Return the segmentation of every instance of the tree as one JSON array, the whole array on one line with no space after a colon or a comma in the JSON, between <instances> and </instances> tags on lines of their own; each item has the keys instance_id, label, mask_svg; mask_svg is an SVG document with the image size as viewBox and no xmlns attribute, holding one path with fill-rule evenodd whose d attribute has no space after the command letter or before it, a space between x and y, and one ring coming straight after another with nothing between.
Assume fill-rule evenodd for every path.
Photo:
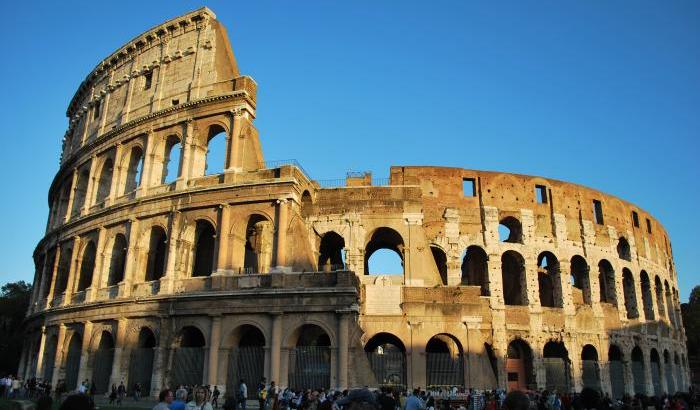
<instances>
[{"instance_id":1,"label":"tree","mask_svg":"<svg viewBox=\"0 0 700 410\"><path fill-rule=\"evenodd\" d=\"M5 373L16 374L23 346L25 342L23 332L23 323L30 301L32 290L32 286L24 281L8 283L0 287L0 334L3 334L0 338L0 374Z\"/></svg>"},{"instance_id":2,"label":"tree","mask_svg":"<svg viewBox=\"0 0 700 410\"><path fill-rule=\"evenodd\" d=\"M692 291L689 298L689 302L681 305L682 318L686 333L688 353L689 356L699 356L700 354L700 286L695 286Z\"/></svg>"}]
</instances>

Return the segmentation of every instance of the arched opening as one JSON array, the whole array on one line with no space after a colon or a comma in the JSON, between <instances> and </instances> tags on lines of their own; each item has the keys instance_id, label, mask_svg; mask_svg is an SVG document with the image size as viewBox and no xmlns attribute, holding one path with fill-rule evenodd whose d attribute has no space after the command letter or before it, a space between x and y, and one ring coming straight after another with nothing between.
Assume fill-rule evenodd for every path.
<instances>
[{"instance_id":1,"label":"arched opening","mask_svg":"<svg viewBox=\"0 0 700 410\"><path fill-rule=\"evenodd\" d=\"M305 218L309 216L313 213L313 201L311 195L308 190L305 190L302 195L301 200L301 213L304 218Z\"/></svg>"},{"instance_id":2,"label":"arched opening","mask_svg":"<svg viewBox=\"0 0 700 410\"><path fill-rule=\"evenodd\" d=\"M56 335L52 335L52 336L48 338L46 342L45 347L43 358L43 364L44 368L43 375L43 380L50 383L55 384L52 380L55 364L58 340Z\"/></svg>"},{"instance_id":3,"label":"arched opening","mask_svg":"<svg viewBox=\"0 0 700 410\"><path fill-rule=\"evenodd\" d=\"M60 295L66 291L67 283L71 265L72 251L72 247L68 247L64 248L61 248L60 253L59 262L57 268L57 275L54 292L54 297Z\"/></svg>"},{"instance_id":4,"label":"arched opening","mask_svg":"<svg viewBox=\"0 0 700 410\"><path fill-rule=\"evenodd\" d=\"M631 353L631 366L633 378L634 388L635 395L636 394L646 395L646 380L645 373L644 360L643 353L639 346L635 346Z\"/></svg>"},{"instance_id":5,"label":"arched opening","mask_svg":"<svg viewBox=\"0 0 700 410\"><path fill-rule=\"evenodd\" d=\"M138 382L141 386L141 390L146 394L150 394L151 388L151 382L153 370L153 364L155 353L155 349L157 345L155 336L152 330L147 327L142 327L139 332L136 344L131 350L128 375L128 383L130 390Z\"/></svg>"},{"instance_id":6,"label":"arched opening","mask_svg":"<svg viewBox=\"0 0 700 410\"><path fill-rule=\"evenodd\" d=\"M143 152L141 146L134 146L128 156L128 163L124 189L123 194L127 194L137 189L141 182L141 177L143 165Z\"/></svg>"},{"instance_id":7,"label":"arched opening","mask_svg":"<svg viewBox=\"0 0 700 410\"><path fill-rule=\"evenodd\" d=\"M324 234L320 243L318 265L319 271L327 272L345 269L343 254L343 250L345 246L344 238L335 232L331 231Z\"/></svg>"},{"instance_id":8,"label":"arched opening","mask_svg":"<svg viewBox=\"0 0 700 410\"><path fill-rule=\"evenodd\" d=\"M626 268L623 268L623 287L625 306L627 313L627 319L633 319L639 317L637 306L634 279L630 270Z\"/></svg>"},{"instance_id":9,"label":"arched opening","mask_svg":"<svg viewBox=\"0 0 700 410\"><path fill-rule=\"evenodd\" d=\"M667 316L672 327L676 327L675 317L674 313L673 304L671 293L668 281L665 280L664 283L665 296L665 300L667 312ZM670 390L669 393L673 393Z\"/></svg>"},{"instance_id":10,"label":"arched opening","mask_svg":"<svg viewBox=\"0 0 700 410\"><path fill-rule=\"evenodd\" d=\"M197 220L195 232L193 258L192 277L210 276L213 270L216 231L212 224L205 220Z\"/></svg>"},{"instance_id":11,"label":"arched opening","mask_svg":"<svg viewBox=\"0 0 700 410\"><path fill-rule=\"evenodd\" d=\"M674 378L673 365L670 354L668 350L664 350L663 356L664 358L665 377L667 386L667 392L665 393L672 394L676 394L676 387Z\"/></svg>"},{"instance_id":12,"label":"arched opening","mask_svg":"<svg viewBox=\"0 0 700 410\"><path fill-rule=\"evenodd\" d=\"M80 362L82 343L82 335L76 332L71 336L65 361L65 378L64 380L67 391L71 391L76 389L78 385L78 375L80 366Z\"/></svg>"},{"instance_id":13,"label":"arched opening","mask_svg":"<svg viewBox=\"0 0 700 410\"><path fill-rule=\"evenodd\" d=\"M74 190L73 195L73 201L71 211L71 217L79 215L80 211L84 204L87 192L87 188L89 180L89 164L78 171L79 173Z\"/></svg>"},{"instance_id":14,"label":"arched opening","mask_svg":"<svg viewBox=\"0 0 700 410\"><path fill-rule=\"evenodd\" d=\"M568 356L568 352L563 342L550 341L546 343L543 349L543 359L546 377L546 388L550 391L555 390L562 393L569 392L571 385L570 361Z\"/></svg>"},{"instance_id":15,"label":"arched opening","mask_svg":"<svg viewBox=\"0 0 700 410\"><path fill-rule=\"evenodd\" d=\"M391 228L382 227L374 231L365 249L365 274L403 274L404 270L403 257L404 243L400 234Z\"/></svg>"},{"instance_id":16,"label":"arched opening","mask_svg":"<svg viewBox=\"0 0 700 410\"><path fill-rule=\"evenodd\" d=\"M447 257L444 251L440 248L436 246L430 246L431 251L436 267L441 279L443 285L448 285L447 270Z\"/></svg>"},{"instance_id":17,"label":"arched opening","mask_svg":"<svg viewBox=\"0 0 700 410\"><path fill-rule=\"evenodd\" d=\"M660 318L664 318L666 311L664 301L663 286L659 276L655 276L655 289L656 293L657 305L658 314Z\"/></svg>"},{"instance_id":18,"label":"arched opening","mask_svg":"<svg viewBox=\"0 0 700 410\"><path fill-rule=\"evenodd\" d=\"M557 258L550 252L543 252L538 257L538 278L540 301L542 307L563 307L563 299L562 294L559 263Z\"/></svg>"},{"instance_id":19,"label":"arched opening","mask_svg":"<svg viewBox=\"0 0 700 410\"><path fill-rule=\"evenodd\" d=\"M502 256L501 260L502 276L504 304L509 305L522 305L524 306L528 304L526 279L524 258L518 253L514 251L506 251Z\"/></svg>"},{"instance_id":20,"label":"arched opening","mask_svg":"<svg viewBox=\"0 0 700 410\"><path fill-rule=\"evenodd\" d=\"M114 240L111 253L107 286L113 286L123 281L124 277L124 271L126 263L127 249L127 244L125 236L121 234L116 234Z\"/></svg>"},{"instance_id":21,"label":"arched opening","mask_svg":"<svg viewBox=\"0 0 700 410\"><path fill-rule=\"evenodd\" d=\"M150 281L159 280L165 273L165 263L167 248L167 237L165 231L162 227L156 225L151 228L149 241L148 256L146 270L145 281Z\"/></svg>"},{"instance_id":22,"label":"arched opening","mask_svg":"<svg viewBox=\"0 0 700 410\"><path fill-rule=\"evenodd\" d=\"M102 166L98 182L98 186L95 199L95 203L102 203L109 196L111 188L113 175L113 171L114 167L112 158L106 158Z\"/></svg>"},{"instance_id":23,"label":"arched opening","mask_svg":"<svg viewBox=\"0 0 700 410\"><path fill-rule=\"evenodd\" d=\"M181 168L181 156L182 146L178 137L174 135L167 138L165 145L165 151L163 171L161 179L161 184L168 184L173 182L180 176Z\"/></svg>"},{"instance_id":24,"label":"arched opening","mask_svg":"<svg viewBox=\"0 0 700 410\"><path fill-rule=\"evenodd\" d=\"M368 340L364 348L368 360L375 378L375 383L368 383L372 386L402 388L406 387L406 353L405 346L398 337L388 333L378 333Z\"/></svg>"},{"instance_id":25,"label":"arched opening","mask_svg":"<svg viewBox=\"0 0 700 410\"><path fill-rule=\"evenodd\" d=\"M92 381L94 384L96 393L102 394L108 391L109 387L109 383L112 371L114 355L114 341L111 334L107 331L103 331L100 336L100 340L97 348L93 356L93 370Z\"/></svg>"},{"instance_id":26,"label":"arched opening","mask_svg":"<svg viewBox=\"0 0 700 410\"><path fill-rule=\"evenodd\" d=\"M621 259L628 261L631 261L631 252L629 242L624 237L620 237L618 241L617 248L618 257Z\"/></svg>"},{"instance_id":27,"label":"arched opening","mask_svg":"<svg viewBox=\"0 0 700 410\"><path fill-rule=\"evenodd\" d=\"M86 246L83 251L81 263L79 280L78 285L78 291L83 291L88 288L91 284L94 271L96 255L96 247L94 242L90 241Z\"/></svg>"},{"instance_id":28,"label":"arched opening","mask_svg":"<svg viewBox=\"0 0 700 410\"><path fill-rule=\"evenodd\" d=\"M522 226L519 220L513 216L509 216L504 218L500 221L498 230L500 242L515 243L522 243Z\"/></svg>"},{"instance_id":29,"label":"arched opening","mask_svg":"<svg viewBox=\"0 0 700 410\"><path fill-rule=\"evenodd\" d=\"M678 391L685 391L686 389L683 379L683 373L678 353L674 353L674 363L676 380L677 388Z\"/></svg>"},{"instance_id":30,"label":"arched opening","mask_svg":"<svg viewBox=\"0 0 700 410\"><path fill-rule=\"evenodd\" d=\"M584 258L578 255L576 255L571 258L570 264L572 291L572 297L575 304L582 304L591 305L591 293L589 275L589 267Z\"/></svg>"},{"instance_id":31,"label":"arched opening","mask_svg":"<svg viewBox=\"0 0 700 410\"><path fill-rule=\"evenodd\" d=\"M584 388L590 388L596 390L600 390L600 379L599 360L597 351L594 346L588 344L583 347L581 355L582 365L582 382Z\"/></svg>"},{"instance_id":32,"label":"arched opening","mask_svg":"<svg viewBox=\"0 0 700 410\"><path fill-rule=\"evenodd\" d=\"M247 225L245 234L246 240L244 258L244 272L248 274L269 272L272 254L273 234L273 225L268 219L258 214L250 215Z\"/></svg>"},{"instance_id":33,"label":"arched opening","mask_svg":"<svg viewBox=\"0 0 700 410\"><path fill-rule=\"evenodd\" d=\"M214 126L210 127L207 142L207 149L205 171L205 175L211 175L223 173L226 166L227 153L226 146L227 143L226 132L221 126Z\"/></svg>"},{"instance_id":34,"label":"arched opening","mask_svg":"<svg viewBox=\"0 0 700 410\"><path fill-rule=\"evenodd\" d=\"M509 391L518 390L536 390L535 381L533 370L533 356L531 348L526 342L521 339L515 339L508 345L506 362L507 386Z\"/></svg>"},{"instance_id":35,"label":"arched opening","mask_svg":"<svg viewBox=\"0 0 700 410\"><path fill-rule=\"evenodd\" d=\"M661 369L660 358L657 350L652 348L650 354L650 359L652 382L654 392L653 392L656 397L660 397L663 393L661 382Z\"/></svg>"},{"instance_id":36,"label":"arched opening","mask_svg":"<svg viewBox=\"0 0 700 410\"><path fill-rule=\"evenodd\" d=\"M236 392L239 384L241 380L245 380L247 385L252 385L262 379L264 375L265 353L265 338L263 334L257 327L247 324L239 327L232 332L229 343L231 347L228 363L226 388L229 393ZM251 399L257 398L257 394L254 388L248 388L248 398Z\"/></svg>"},{"instance_id":37,"label":"arched opening","mask_svg":"<svg viewBox=\"0 0 700 410\"><path fill-rule=\"evenodd\" d=\"M472 245L468 247L463 256L461 268L461 284L468 286L481 286L481 296L490 296L488 272L488 257L485 251L479 246Z\"/></svg>"},{"instance_id":38,"label":"arched opening","mask_svg":"<svg viewBox=\"0 0 700 410\"><path fill-rule=\"evenodd\" d=\"M625 392L624 368L623 361L623 356L621 351L617 345L611 345L609 349L608 357L610 377L612 394L612 398L617 399L621 399Z\"/></svg>"},{"instance_id":39,"label":"arched opening","mask_svg":"<svg viewBox=\"0 0 700 410\"><path fill-rule=\"evenodd\" d=\"M464 386L464 376L463 353L461 345L454 336L447 334L438 334L430 339L426 346L426 358L427 386L440 387Z\"/></svg>"},{"instance_id":40,"label":"arched opening","mask_svg":"<svg viewBox=\"0 0 700 410\"><path fill-rule=\"evenodd\" d=\"M607 260L603 259L598 263L599 273L600 299L600 303L608 303L614 306L617 306L617 301L615 287L615 278L614 271L611 264Z\"/></svg>"},{"instance_id":41,"label":"arched opening","mask_svg":"<svg viewBox=\"0 0 700 410\"><path fill-rule=\"evenodd\" d=\"M56 217L54 220L53 226L58 226L64 223L66 215L68 214L69 210L68 208L69 204L71 190L71 186L70 182L65 182L59 198L58 203L58 208L56 212Z\"/></svg>"},{"instance_id":42,"label":"arched opening","mask_svg":"<svg viewBox=\"0 0 700 410\"><path fill-rule=\"evenodd\" d=\"M655 319L655 315L653 307L653 303L651 285L649 277L647 273L643 269L640 274L640 280L642 295L643 306L646 320L650 321Z\"/></svg>"},{"instance_id":43,"label":"arched opening","mask_svg":"<svg viewBox=\"0 0 700 410\"><path fill-rule=\"evenodd\" d=\"M321 327L311 324L305 324L295 331L296 342L289 352L289 368L288 382L290 388L296 390L315 389L322 388L326 389L330 388L330 379L331 357L330 339L328 335Z\"/></svg>"},{"instance_id":44,"label":"arched opening","mask_svg":"<svg viewBox=\"0 0 700 410\"><path fill-rule=\"evenodd\" d=\"M185 385L199 385L203 383L203 376L205 349L205 339L201 331L197 328L193 326L185 326L176 339L170 380L172 386Z\"/></svg>"}]
</instances>

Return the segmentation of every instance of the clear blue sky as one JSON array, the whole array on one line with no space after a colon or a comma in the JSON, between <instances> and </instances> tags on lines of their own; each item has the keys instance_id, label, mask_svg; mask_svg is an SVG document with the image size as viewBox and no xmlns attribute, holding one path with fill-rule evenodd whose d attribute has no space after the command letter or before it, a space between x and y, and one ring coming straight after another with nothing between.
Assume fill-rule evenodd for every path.
<instances>
[{"instance_id":1,"label":"clear blue sky","mask_svg":"<svg viewBox=\"0 0 700 410\"><path fill-rule=\"evenodd\" d=\"M686 301L691 287L700 283L700 266L697 262L700 147L700 1L436 1L401 1L214 1L207 3L227 28L241 72L255 78L259 85L257 124L267 160L296 158L315 179L342 178L347 170L370 170L378 177L387 176L390 165L430 164L541 175L587 185L629 200L654 214L670 232L679 274L682 299ZM204 5L196 1L121 1L117 4L93 2L23 2L3 4L1 84L0 110L3 114L1 171L5 178L0 214L4 216L0 241L0 283L22 279L31 281L33 273L32 251L44 232L47 215L47 191L58 166L61 139L67 127L66 106L80 83L98 62L135 35L163 21Z\"/></svg>"}]
</instances>

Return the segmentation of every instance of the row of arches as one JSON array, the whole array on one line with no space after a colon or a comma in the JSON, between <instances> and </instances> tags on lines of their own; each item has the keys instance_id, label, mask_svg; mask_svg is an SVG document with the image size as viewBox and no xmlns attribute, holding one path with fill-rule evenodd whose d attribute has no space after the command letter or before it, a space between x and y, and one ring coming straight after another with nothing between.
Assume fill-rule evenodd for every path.
<instances>
[{"instance_id":1,"label":"row of arches","mask_svg":"<svg viewBox=\"0 0 700 410\"><path fill-rule=\"evenodd\" d=\"M50 226L58 226L68 219L80 216L82 209L102 204L109 198L113 199L131 194L143 184L150 187L174 182L182 176L184 165L183 138L177 134L170 134L155 140L147 136L140 136L118 148L113 148L78 166L72 179L64 181L53 203ZM191 173L191 177L219 174L224 171L228 162L227 129L223 124L213 124L205 131L206 138L195 147L203 152L203 161L195 161ZM154 144L152 149L148 148L149 144ZM144 175L144 170L148 170L148 175Z\"/></svg>"}]
</instances>

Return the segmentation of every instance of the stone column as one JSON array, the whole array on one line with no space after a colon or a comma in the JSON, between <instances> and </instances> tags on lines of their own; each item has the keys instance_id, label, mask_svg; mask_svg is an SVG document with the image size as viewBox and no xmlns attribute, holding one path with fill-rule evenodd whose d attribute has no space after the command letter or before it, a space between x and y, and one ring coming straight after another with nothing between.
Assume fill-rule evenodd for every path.
<instances>
[{"instance_id":1,"label":"stone column","mask_svg":"<svg viewBox=\"0 0 700 410\"><path fill-rule=\"evenodd\" d=\"M242 148L242 140L246 137L241 132L243 120L241 116L237 115L235 111L229 111L231 127L231 131L229 135L228 148L228 156L229 160L225 172L236 171L242 171L242 161L243 157Z\"/></svg>"},{"instance_id":2,"label":"stone column","mask_svg":"<svg viewBox=\"0 0 700 410\"><path fill-rule=\"evenodd\" d=\"M95 171L97 160L96 155L92 155L90 163L90 167L88 177L88 181L86 189L82 209L81 207L80 214L81 216L87 214L89 210L92 205L93 195L92 195L94 188L96 176L95 177L96 169Z\"/></svg>"},{"instance_id":3,"label":"stone column","mask_svg":"<svg viewBox=\"0 0 700 410\"><path fill-rule=\"evenodd\" d=\"M72 253L70 261L70 266L67 281L66 288L64 294L63 306L70 305L72 298L72 294L73 294L76 281L76 275L80 275L79 262L78 257L81 240L79 236L75 236L73 240L73 246Z\"/></svg>"},{"instance_id":4,"label":"stone column","mask_svg":"<svg viewBox=\"0 0 700 410\"><path fill-rule=\"evenodd\" d=\"M282 318L283 314L280 312L272 312L272 322L270 350L270 369L269 373L270 377L270 381L279 381L280 373L280 362L282 339Z\"/></svg>"},{"instance_id":5,"label":"stone column","mask_svg":"<svg viewBox=\"0 0 700 410\"><path fill-rule=\"evenodd\" d=\"M63 223L68 222L72 217L72 211L76 188L79 172L77 168L73 168L73 173L70 192L67 205Z\"/></svg>"},{"instance_id":6,"label":"stone column","mask_svg":"<svg viewBox=\"0 0 700 410\"><path fill-rule=\"evenodd\" d=\"M629 356L625 356L625 357L622 363L623 365L623 378L625 386L625 393L631 395L629 396L634 396L635 392L634 391L634 380L632 372L632 362Z\"/></svg>"},{"instance_id":7,"label":"stone column","mask_svg":"<svg viewBox=\"0 0 700 410\"><path fill-rule=\"evenodd\" d=\"M85 321L83 328L83 333L81 350L80 355L80 362L78 376L78 385L87 378L91 378L92 370L92 366L88 367L90 353L90 343L92 336L93 323L90 321Z\"/></svg>"},{"instance_id":8,"label":"stone column","mask_svg":"<svg viewBox=\"0 0 700 410\"><path fill-rule=\"evenodd\" d=\"M229 262L229 253L230 243L229 239L230 221L231 207L227 204L223 204L219 206L220 212L219 223L217 237L217 256L216 265L214 271L217 275L225 274L227 270L231 269Z\"/></svg>"},{"instance_id":9,"label":"stone column","mask_svg":"<svg viewBox=\"0 0 700 410\"><path fill-rule=\"evenodd\" d=\"M338 311L338 369L337 384L338 390L342 390L348 388L348 371L349 349L349 339L348 328L351 316L349 312L342 311Z\"/></svg>"},{"instance_id":10,"label":"stone column","mask_svg":"<svg viewBox=\"0 0 700 410\"><path fill-rule=\"evenodd\" d=\"M123 317L118 320L117 328L116 341L114 351L113 362L109 385L115 384L119 385L121 379L123 379L122 372L123 353L126 345L126 340L128 329L129 319Z\"/></svg>"},{"instance_id":11,"label":"stone column","mask_svg":"<svg viewBox=\"0 0 700 410\"><path fill-rule=\"evenodd\" d=\"M54 297L56 281L57 279L57 272L60 259L61 251L61 245L57 243L56 250L54 260L51 269L52 269L51 282L49 288L49 292L47 296L47 302L45 308L51 307L51 303Z\"/></svg>"},{"instance_id":12,"label":"stone column","mask_svg":"<svg viewBox=\"0 0 700 410\"><path fill-rule=\"evenodd\" d=\"M98 236L96 257L91 284L89 286L85 291L86 292L85 299L86 302L91 302L95 301L103 282L104 253L105 244L106 228L100 226Z\"/></svg>"},{"instance_id":13,"label":"stone column","mask_svg":"<svg viewBox=\"0 0 700 410\"><path fill-rule=\"evenodd\" d=\"M46 327L42 325L41 330L41 335L39 347L37 355L37 363L34 375L37 379L43 378L44 368L44 354L46 339Z\"/></svg>"},{"instance_id":14,"label":"stone column","mask_svg":"<svg viewBox=\"0 0 700 410\"><path fill-rule=\"evenodd\" d=\"M158 344L154 349L154 354L150 396L157 396L161 388L165 386L166 382L165 378L167 370L167 354L169 350L167 345L170 334L169 330L170 322L169 318L162 317L160 320L160 334L158 338ZM169 386L173 388L178 386Z\"/></svg>"},{"instance_id":15,"label":"stone column","mask_svg":"<svg viewBox=\"0 0 700 410\"><path fill-rule=\"evenodd\" d=\"M218 384L217 382L218 366L219 362L218 358L220 345L221 321L221 316L211 316L211 332L208 359L208 376L207 381L210 386L214 386Z\"/></svg>"},{"instance_id":16,"label":"stone column","mask_svg":"<svg viewBox=\"0 0 700 410\"><path fill-rule=\"evenodd\" d=\"M426 386L427 381L426 372L426 363L425 346L418 345L415 335L419 334L422 326L422 322L409 322L410 332L411 332L410 351L410 356L406 358L410 363L410 370L408 375L410 380L407 384L413 388L420 386L422 387Z\"/></svg>"},{"instance_id":17,"label":"stone column","mask_svg":"<svg viewBox=\"0 0 700 410\"><path fill-rule=\"evenodd\" d=\"M64 347L67 327L63 324L59 324L59 330L57 340L57 345L55 357L53 358L54 362L54 367L51 382L53 388L55 389L57 383L60 378L61 373L63 365Z\"/></svg>"},{"instance_id":18,"label":"stone column","mask_svg":"<svg viewBox=\"0 0 700 410\"><path fill-rule=\"evenodd\" d=\"M176 190L181 190L186 188L189 180L192 176L192 170L194 158L194 135L196 131L195 123L191 118L185 121L185 131L182 140L182 156L181 161L182 167L180 175L176 181Z\"/></svg>"},{"instance_id":19,"label":"stone column","mask_svg":"<svg viewBox=\"0 0 700 410\"><path fill-rule=\"evenodd\" d=\"M157 145L153 140L155 139L154 134L151 130L146 133L146 141L143 154L142 176L141 174L140 182L137 187L135 197L141 197L147 194L149 187L151 186L153 165L156 157L156 154L153 147Z\"/></svg>"},{"instance_id":20,"label":"stone column","mask_svg":"<svg viewBox=\"0 0 700 410\"><path fill-rule=\"evenodd\" d=\"M287 247L288 211L288 199L277 199L278 218L277 220L276 253L275 258L276 264L276 269L281 270L286 269L287 261L286 255Z\"/></svg>"},{"instance_id":21,"label":"stone column","mask_svg":"<svg viewBox=\"0 0 700 410\"><path fill-rule=\"evenodd\" d=\"M105 207L112 205L116 199L120 196L120 178L122 174L122 170L123 168L121 164L123 155L123 144L119 142L116 144L113 167L112 178L109 194L105 201Z\"/></svg>"},{"instance_id":22,"label":"stone column","mask_svg":"<svg viewBox=\"0 0 700 410\"><path fill-rule=\"evenodd\" d=\"M53 268L56 261L56 256L58 253L59 246L56 246L56 251L54 252L54 256L53 260L49 258L50 252L47 252L46 257L44 261L44 266L42 270L42 280L40 281L39 290L37 295L37 299L35 305L36 310L42 310L46 308L46 304L40 306L40 302L42 301L44 296L48 293L47 291L47 287L50 288L53 283L54 276L53 273ZM51 275L49 276L50 271Z\"/></svg>"},{"instance_id":23,"label":"stone column","mask_svg":"<svg viewBox=\"0 0 700 410\"><path fill-rule=\"evenodd\" d=\"M20 354L20 359L18 367L17 375L19 378L24 380L26 377L26 369L28 352L31 348L31 343L25 343L25 344Z\"/></svg>"},{"instance_id":24,"label":"stone column","mask_svg":"<svg viewBox=\"0 0 700 410\"><path fill-rule=\"evenodd\" d=\"M128 242L124 272L124 279L119 285L119 297L127 297L131 295L132 285L135 280L134 279L135 274L138 269L138 260L139 254L138 239L139 220L134 218L129 221Z\"/></svg>"},{"instance_id":25,"label":"stone column","mask_svg":"<svg viewBox=\"0 0 700 410\"><path fill-rule=\"evenodd\" d=\"M164 276L160 280L160 294L168 294L173 292L174 282L176 278L176 266L178 245L180 242L176 235L179 231L181 222L181 214L178 210L170 213L170 225L168 235L168 251L166 257L166 267Z\"/></svg>"}]
</instances>

